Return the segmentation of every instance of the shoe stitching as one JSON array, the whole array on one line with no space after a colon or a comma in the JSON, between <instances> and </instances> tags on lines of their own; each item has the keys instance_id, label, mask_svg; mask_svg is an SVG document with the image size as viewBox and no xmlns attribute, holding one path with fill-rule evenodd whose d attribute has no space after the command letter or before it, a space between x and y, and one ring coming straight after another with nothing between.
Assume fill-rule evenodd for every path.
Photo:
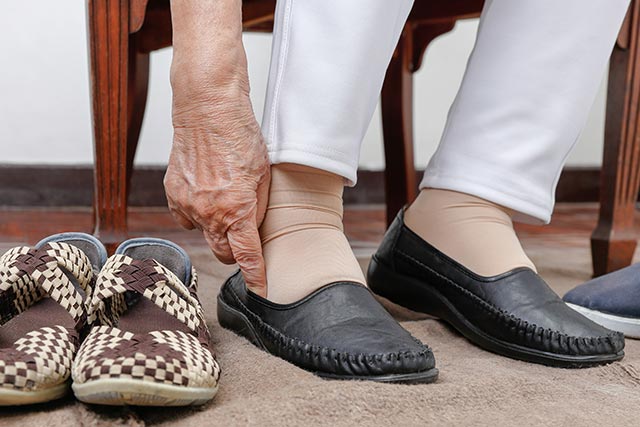
<instances>
[{"instance_id":1,"label":"shoe stitching","mask_svg":"<svg viewBox=\"0 0 640 427\"><path fill-rule=\"evenodd\" d=\"M258 326L272 336L275 343L288 349L300 352L304 347L309 349L303 352L308 357L308 361L312 363L311 356L322 357L322 353L334 353L330 358L336 361L344 361L348 360L357 364L361 364L360 358L364 358L366 362L363 366L368 369L373 367L366 364L376 361L381 362L385 356L388 361L395 359L400 360L404 357L412 359L424 356L428 359L432 352L427 346L425 351L415 352L408 351L395 353L381 353L370 355L361 353L355 354L340 351L328 347L312 345L300 339L286 336L265 322L258 316L246 307L229 284L226 288L245 315L249 316ZM324 355L329 358L329 354Z\"/></svg>"},{"instance_id":2,"label":"shoe stitching","mask_svg":"<svg viewBox=\"0 0 640 427\"><path fill-rule=\"evenodd\" d=\"M567 340L566 353L571 354L569 350L573 347L577 349L577 353L581 355L579 342L595 347L600 343L608 344L615 352L614 338L619 338L620 333L614 332L605 336L591 337L574 337L548 328L544 328L536 325L498 308L482 299L473 293L444 276L419 260L399 249L396 249L398 254L426 269L449 284L455 289L470 298L477 303L492 317L497 316L497 321L506 324L511 332L515 327L515 337L522 337L520 332L524 332L524 340L533 344L537 343L530 338L538 337L542 338L543 335L550 335L545 339L556 341L560 344L560 349L565 351L564 345L562 345L562 339Z\"/></svg>"}]
</instances>

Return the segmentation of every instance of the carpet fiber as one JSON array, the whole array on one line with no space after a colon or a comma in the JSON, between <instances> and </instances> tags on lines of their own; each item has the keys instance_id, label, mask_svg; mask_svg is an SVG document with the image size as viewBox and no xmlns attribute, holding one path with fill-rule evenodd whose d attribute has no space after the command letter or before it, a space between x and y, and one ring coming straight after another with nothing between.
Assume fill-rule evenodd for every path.
<instances>
[{"instance_id":1,"label":"carpet fiber","mask_svg":"<svg viewBox=\"0 0 640 427\"><path fill-rule=\"evenodd\" d=\"M567 370L524 363L495 355L476 348L441 322L391 307L393 313L411 333L434 349L441 378L434 384L409 386L323 380L263 352L218 325L216 319L216 294L222 282L235 269L215 263L206 247L195 246L187 247L200 274L200 293L212 332L214 346L223 370L219 393L213 402L200 408L117 408L90 406L75 402L71 397L58 402L27 408L0 410L0 426L121 426L164 425L168 426L287 425L395 425L399 426L424 425L637 425L640 412L640 342L627 340L626 358L621 362L602 367L582 370ZM527 251L545 277L560 294L588 278L590 269L589 256L586 244L578 246L558 240L551 245L528 244ZM368 261L367 250L360 250L363 266Z\"/></svg>"}]
</instances>

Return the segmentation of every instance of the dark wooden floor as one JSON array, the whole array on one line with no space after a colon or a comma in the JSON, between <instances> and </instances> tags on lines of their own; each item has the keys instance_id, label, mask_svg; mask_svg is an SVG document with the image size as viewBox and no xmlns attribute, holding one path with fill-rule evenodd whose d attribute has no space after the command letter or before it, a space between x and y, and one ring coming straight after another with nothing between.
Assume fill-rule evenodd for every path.
<instances>
[{"instance_id":1,"label":"dark wooden floor","mask_svg":"<svg viewBox=\"0 0 640 427\"><path fill-rule=\"evenodd\" d=\"M75 231L92 232L91 210L84 208L52 209L8 209L0 210L0 243L4 248L8 245L19 243L33 244L47 235L65 231ZM517 231L525 244L543 244L545 240L571 245L579 242L581 246L588 243L589 236L596 222L597 204L586 203L584 204L559 204L556 208L551 224L544 226L517 224ZM166 209L160 208L134 208L130 210L129 223L131 236L149 236L166 238L184 245L204 245L205 243L199 232L183 230L174 221ZM345 208L345 229L354 248L375 246L382 238L385 228L383 205L362 206L358 205Z\"/></svg>"}]
</instances>

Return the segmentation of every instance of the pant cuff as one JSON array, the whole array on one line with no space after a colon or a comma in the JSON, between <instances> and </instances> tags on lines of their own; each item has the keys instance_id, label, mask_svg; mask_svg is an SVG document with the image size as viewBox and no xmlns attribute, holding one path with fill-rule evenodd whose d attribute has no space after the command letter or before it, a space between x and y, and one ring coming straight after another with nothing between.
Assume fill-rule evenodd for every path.
<instances>
[{"instance_id":1,"label":"pant cuff","mask_svg":"<svg viewBox=\"0 0 640 427\"><path fill-rule=\"evenodd\" d=\"M354 186L357 181L357 165L349 164L335 159L322 154L294 149L280 149L276 150L269 150L268 152L271 164L288 163L298 164L311 167L329 172L341 176L345 178L345 185L350 186Z\"/></svg>"}]
</instances>

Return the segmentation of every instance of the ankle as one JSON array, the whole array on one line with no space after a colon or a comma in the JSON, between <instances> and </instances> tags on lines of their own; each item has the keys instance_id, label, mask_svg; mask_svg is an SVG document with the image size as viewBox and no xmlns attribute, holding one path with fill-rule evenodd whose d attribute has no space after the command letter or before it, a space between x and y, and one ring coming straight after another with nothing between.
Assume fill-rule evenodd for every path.
<instances>
[{"instance_id":1,"label":"ankle","mask_svg":"<svg viewBox=\"0 0 640 427\"><path fill-rule=\"evenodd\" d=\"M422 190L417 198L408 209L405 215L405 224L417 234L442 252L476 273L485 276L500 274L517 267L526 267L536 270L534 265L524 252L513 227L512 218L512 211L499 205L472 195L453 191L429 188Z\"/></svg>"},{"instance_id":2,"label":"ankle","mask_svg":"<svg viewBox=\"0 0 640 427\"><path fill-rule=\"evenodd\" d=\"M265 218L260 228L260 234L263 245L277 237L300 229L309 228L310 224L315 224L316 228L334 229L343 232L343 203L342 205L343 178L327 172L301 165L293 164L278 164L272 166L271 174L272 178L268 205Z\"/></svg>"},{"instance_id":3,"label":"ankle","mask_svg":"<svg viewBox=\"0 0 640 427\"><path fill-rule=\"evenodd\" d=\"M280 164L272 166L272 178L269 201L266 214L260 230L267 273L268 291L268 299L278 303L289 303L297 301L321 287L333 282L344 281L352 281L364 284L365 280L360 267L343 232L342 217L343 213L342 196L344 181L342 177L327 172L304 166L291 164Z\"/></svg>"}]
</instances>

